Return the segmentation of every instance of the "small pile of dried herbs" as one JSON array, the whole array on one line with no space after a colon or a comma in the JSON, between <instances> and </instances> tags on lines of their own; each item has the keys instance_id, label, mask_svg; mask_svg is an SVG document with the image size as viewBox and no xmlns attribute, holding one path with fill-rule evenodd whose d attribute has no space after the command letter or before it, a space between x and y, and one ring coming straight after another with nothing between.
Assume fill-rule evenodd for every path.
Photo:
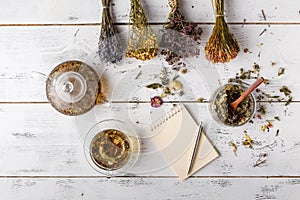
<instances>
[{"instance_id":1,"label":"small pile of dried herbs","mask_svg":"<svg viewBox=\"0 0 300 200\"><path fill-rule=\"evenodd\" d=\"M180 96L184 95L183 94L183 86L181 82L177 80L176 80L179 76L176 75L173 79L170 80L170 78L168 76L167 68L163 67L161 72L161 76L160 77L161 83L153 83L146 86L147 88L152 89L162 89L162 93L160 97L163 98L167 96L168 95L173 95L177 94Z\"/></svg>"},{"instance_id":2,"label":"small pile of dried herbs","mask_svg":"<svg viewBox=\"0 0 300 200\"><path fill-rule=\"evenodd\" d=\"M160 45L163 49L162 48L161 54L165 56L165 60L167 61L170 66L180 61L181 58L186 58L190 56L195 56L199 55L200 49L199 51L198 45L200 40L200 36L203 30L197 26L197 25L187 21L181 13L178 8L178 0L169 0L168 2L171 9L171 13L170 11L167 24L164 28L163 35ZM180 64L183 65L182 61Z\"/></svg>"},{"instance_id":3,"label":"small pile of dried herbs","mask_svg":"<svg viewBox=\"0 0 300 200\"><path fill-rule=\"evenodd\" d=\"M230 31L226 22L224 18L224 0L214 0L215 12L216 17L216 21L211 37L210 37L208 42L205 47L206 58L214 63L222 63L229 62L230 60L235 58L238 54L240 50L240 48L237 41L235 37Z\"/></svg>"},{"instance_id":4,"label":"small pile of dried herbs","mask_svg":"<svg viewBox=\"0 0 300 200\"><path fill-rule=\"evenodd\" d=\"M155 57L157 55L158 47L158 43L157 38L155 34L150 26L147 21L148 21L146 17L140 0L131 0L130 17L132 24L129 31L128 45L126 55L126 57L132 58L133 57L139 60L148 60Z\"/></svg>"},{"instance_id":5,"label":"small pile of dried herbs","mask_svg":"<svg viewBox=\"0 0 300 200\"><path fill-rule=\"evenodd\" d=\"M98 45L99 51L98 51L101 61L105 64L117 63L117 62L121 61L122 57L122 51L120 39L115 29L113 24L112 19L110 12L110 1L112 0L102 0L103 11L102 16L101 31Z\"/></svg>"}]
</instances>

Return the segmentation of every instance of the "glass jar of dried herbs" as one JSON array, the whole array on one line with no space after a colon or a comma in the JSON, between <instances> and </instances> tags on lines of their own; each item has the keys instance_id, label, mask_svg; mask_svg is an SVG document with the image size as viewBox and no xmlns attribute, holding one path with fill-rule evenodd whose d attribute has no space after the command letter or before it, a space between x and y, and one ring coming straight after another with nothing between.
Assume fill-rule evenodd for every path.
<instances>
[{"instance_id":1,"label":"glass jar of dried herbs","mask_svg":"<svg viewBox=\"0 0 300 200\"><path fill-rule=\"evenodd\" d=\"M245 87L235 83L231 83L220 87L213 95L210 101L210 111L213 118L218 122L230 126L240 126L244 124L249 121L254 114L256 106L255 98L252 93L248 96L240 103L234 112L230 104L240 97L242 93L244 93L246 89Z\"/></svg>"}]
</instances>

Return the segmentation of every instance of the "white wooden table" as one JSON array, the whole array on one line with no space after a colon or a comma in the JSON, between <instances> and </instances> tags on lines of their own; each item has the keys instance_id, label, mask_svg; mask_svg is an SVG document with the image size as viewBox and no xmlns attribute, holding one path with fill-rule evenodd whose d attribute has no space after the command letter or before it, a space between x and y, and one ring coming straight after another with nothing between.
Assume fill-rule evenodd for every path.
<instances>
[{"instance_id":1,"label":"white wooden table","mask_svg":"<svg viewBox=\"0 0 300 200\"><path fill-rule=\"evenodd\" d=\"M187 74L180 74L180 80L184 82L184 96L168 96L162 109L176 101L184 102L187 107L198 121L203 120L206 124L205 131L220 153L220 157L186 181L180 181L170 168L146 173L108 179L92 169L85 159L82 144L74 118L64 116L53 109L48 102L44 90L45 86L44 81L32 77L32 70L47 74L59 63L71 59L87 61L89 53L95 50L98 41L102 7L99 0L0 0L0 134L0 183L1 199L115 199L283 199L299 199L300 191L300 137L298 125L300 116L300 83L299 79L300 49L300 1L296 0L285 1L281 0L226 0L226 17L241 46L241 52L235 60L223 66L213 66L204 59L203 48L210 35L214 21L210 0L182 0L182 9L188 19L198 23L203 29L201 49L202 53L195 63L196 68L190 68ZM270 85L260 87L267 92L277 94L282 85L286 85L292 90L293 102L286 107L284 102L258 102L267 107L267 112L263 119L254 119L254 123L238 128L226 128L219 126L212 121L208 112L208 102L198 103L197 98L202 97L209 99L211 92L197 89L202 85L196 69L217 70L215 77L219 84L223 84L242 68L251 69L254 61L261 66L261 74L270 80ZM159 58L153 61L143 62L128 60L121 66L97 69L104 83L104 91L111 103L110 107L103 105L94 107L101 120L110 117L126 118L132 121L139 120L140 126L146 123L150 110L149 98L160 91L143 90L145 84L159 81L161 66L151 69L146 66L153 62L159 62ZM144 6L149 20L157 33L166 20L169 12L167 0L143 0ZM126 45L128 26L129 0L114 0L112 7L115 19ZM261 131L261 127L269 119L274 120L274 116L280 116L280 121L273 121L274 127L268 132ZM242 144L245 129L255 143L252 150ZM265 163L254 168L254 166L261 154L266 154ZM229 142L234 142L238 145L237 156L233 154ZM277 75L279 67L283 67L287 70L281 77ZM248 48L251 53L243 53L244 48ZM141 71L141 76L137 79L133 78ZM131 100L140 101L138 105ZM276 136L277 129L281 131ZM262 15L263 9L266 19Z\"/></svg>"}]
</instances>

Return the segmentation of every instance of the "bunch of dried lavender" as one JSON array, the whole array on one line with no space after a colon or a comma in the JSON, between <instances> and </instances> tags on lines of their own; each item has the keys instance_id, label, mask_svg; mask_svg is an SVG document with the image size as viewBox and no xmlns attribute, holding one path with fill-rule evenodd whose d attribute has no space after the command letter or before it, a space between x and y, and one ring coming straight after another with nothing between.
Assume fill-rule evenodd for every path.
<instances>
[{"instance_id":1,"label":"bunch of dried lavender","mask_svg":"<svg viewBox=\"0 0 300 200\"><path fill-rule=\"evenodd\" d=\"M100 58L104 64L107 64L119 62L122 58L122 51L120 39L115 29L113 24L112 19L110 12L110 1L112 0L102 0L103 10L102 18L101 31L98 45L99 51L98 51Z\"/></svg>"},{"instance_id":2,"label":"bunch of dried lavender","mask_svg":"<svg viewBox=\"0 0 300 200\"><path fill-rule=\"evenodd\" d=\"M213 0L214 2L215 9L216 21L211 37L210 37L208 42L205 47L205 51L207 59L212 61L214 63L222 63L229 62L230 60L235 58L240 50L240 48L236 39L232 33L230 31L226 22L224 18L224 0Z\"/></svg>"},{"instance_id":3,"label":"bunch of dried lavender","mask_svg":"<svg viewBox=\"0 0 300 200\"><path fill-rule=\"evenodd\" d=\"M181 58L185 58L191 56L195 56L199 55L200 50L199 50L198 46L202 29L197 26L197 25L187 21L181 13L178 8L178 0L169 0L168 3L171 8L171 12L169 13L168 22L163 33L164 33L161 41L159 45L163 48L161 54L165 56L165 60L171 65L175 63L180 61Z\"/></svg>"},{"instance_id":4,"label":"bunch of dried lavender","mask_svg":"<svg viewBox=\"0 0 300 200\"><path fill-rule=\"evenodd\" d=\"M155 57L157 53L158 47L157 37L148 23L140 0L131 0L130 17L132 24L129 31L128 46L126 54L126 57L133 57L140 60L148 60Z\"/></svg>"}]
</instances>

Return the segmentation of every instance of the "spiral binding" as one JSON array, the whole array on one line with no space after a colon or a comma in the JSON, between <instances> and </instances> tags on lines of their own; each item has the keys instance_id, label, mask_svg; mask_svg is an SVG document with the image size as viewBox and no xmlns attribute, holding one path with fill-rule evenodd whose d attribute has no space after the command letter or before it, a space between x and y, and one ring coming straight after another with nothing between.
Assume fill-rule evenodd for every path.
<instances>
[{"instance_id":1,"label":"spiral binding","mask_svg":"<svg viewBox=\"0 0 300 200\"><path fill-rule=\"evenodd\" d=\"M183 106L184 105L181 104L177 105L171 109L171 110L158 120L154 122L150 125L150 130L153 131L154 131L170 119L175 116L175 115L183 110Z\"/></svg>"}]
</instances>

